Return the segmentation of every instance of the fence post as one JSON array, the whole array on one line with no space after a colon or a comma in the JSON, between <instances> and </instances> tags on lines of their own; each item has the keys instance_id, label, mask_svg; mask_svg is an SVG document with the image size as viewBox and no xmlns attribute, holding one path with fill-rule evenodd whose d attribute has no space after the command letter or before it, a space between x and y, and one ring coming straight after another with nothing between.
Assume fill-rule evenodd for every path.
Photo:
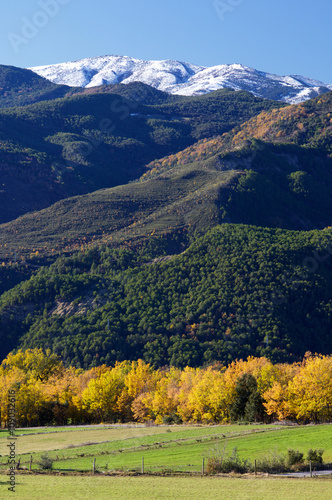
<instances>
[{"instance_id":1,"label":"fence post","mask_svg":"<svg viewBox=\"0 0 332 500\"><path fill-rule=\"evenodd\" d=\"M95 474L95 470L96 470L95 466L96 462L96 458L94 458L93 461L93 474Z\"/></svg>"},{"instance_id":2,"label":"fence post","mask_svg":"<svg viewBox=\"0 0 332 500\"><path fill-rule=\"evenodd\" d=\"M254 470L254 474L256 477L257 473L257 461L255 458Z\"/></svg>"},{"instance_id":3,"label":"fence post","mask_svg":"<svg viewBox=\"0 0 332 500\"><path fill-rule=\"evenodd\" d=\"M203 456L202 463L202 474L204 477L205 471L205 459Z\"/></svg>"},{"instance_id":4,"label":"fence post","mask_svg":"<svg viewBox=\"0 0 332 500\"><path fill-rule=\"evenodd\" d=\"M32 469L32 455L30 455L29 467L29 471L33 470Z\"/></svg>"},{"instance_id":5,"label":"fence post","mask_svg":"<svg viewBox=\"0 0 332 500\"><path fill-rule=\"evenodd\" d=\"M312 477L312 462L310 459L310 477Z\"/></svg>"},{"instance_id":6,"label":"fence post","mask_svg":"<svg viewBox=\"0 0 332 500\"><path fill-rule=\"evenodd\" d=\"M144 457L142 457L142 458L141 473L144 474Z\"/></svg>"}]
</instances>

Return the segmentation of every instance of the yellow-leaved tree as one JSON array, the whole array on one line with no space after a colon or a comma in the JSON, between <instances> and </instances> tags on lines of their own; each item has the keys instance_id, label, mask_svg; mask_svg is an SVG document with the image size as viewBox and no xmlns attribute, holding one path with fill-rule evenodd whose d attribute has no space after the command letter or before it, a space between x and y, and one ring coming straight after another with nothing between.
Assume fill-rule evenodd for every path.
<instances>
[{"instance_id":1,"label":"yellow-leaved tree","mask_svg":"<svg viewBox=\"0 0 332 500\"><path fill-rule=\"evenodd\" d=\"M305 357L300 367L299 371L289 383L289 404L293 414L296 419L304 421L324 421L331 420L332 414L332 356L314 355L308 353Z\"/></svg>"},{"instance_id":2,"label":"yellow-leaved tree","mask_svg":"<svg viewBox=\"0 0 332 500\"><path fill-rule=\"evenodd\" d=\"M82 407L92 414L97 416L100 421L106 420L117 421L120 417L118 409L118 401L125 387L125 379L130 366L128 362L123 362L121 363L116 363L115 367L103 370L97 378L92 378L85 389L82 394Z\"/></svg>"},{"instance_id":3,"label":"yellow-leaved tree","mask_svg":"<svg viewBox=\"0 0 332 500\"><path fill-rule=\"evenodd\" d=\"M157 382L161 379L161 374L159 370L154 370L149 363L145 363L142 359L131 362L131 368L125 379L125 387L122 396L122 400L126 402L125 407L128 411L130 407L134 420L144 421L153 419L153 415L151 405L152 394L156 387Z\"/></svg>"},{"instance_id":4,"label":"yellow-leaved tree","mask_svg":"<svg viewBox=\"0 0 332 500\"><path fill-rule=\"evenodd\" d=\"M153 415L156 423L160 424L167 420L170 422L175 422L178 420L177 409L179 402L179 383L181 375L181 370L172 366L168 371L161 372L161 378L157 381L155 390L153 392L150 398L145 398L144 403L149 410L149 416Z\"/></svg>"},{"instance_id":5,"label":"yellow-leaved tree","mask_svg":"<svg viewBox=\"0 0 332 500\"><path fill-rule=\"evenodd\" d=\"M50 377L55 376L60 377L63 372L64 368L60 359L49 350L45 352L41 349L27 349L26 351L20 350L15 354L10 353L1 365L0 372L0 394L1 416L2 425L7 422L8 414L8 409L6 408L9 390L14 391L16 425L40 425L44 423L43 418L49 418L50 406L45 390L45 384Z\"/></svg>"},{"instance_id":6,"label":"yellow-leaved tree","mask_svg":"<svg viewBox=\"0 0 332 500\"><path fill-rule=\"evenodd\" d=\"M230 396L230 392L225 382L224 372L218 367L214 367L212 366L197 372L194 384L188 396L188 405L191 411L193 420L201 422L222 422L227 420L228 416L228 409Z\"/></svg>"},{"instance_id":7,"label":"yellow-leaved tree","mask_svg":"<svg viewBox=\"0 0 332 500\"><path fill-rule=\"evenodd\" d=\"M281 421L295 416L292 408L290 404L289 385L292 380L299 372L300 368L298 362L290 365L284 364L275 365L272 370L273 376L271 379L273 382L270 388L265 391L262 395L263 399L263 404L268 415Z\"/></svg>"}]
</instances>

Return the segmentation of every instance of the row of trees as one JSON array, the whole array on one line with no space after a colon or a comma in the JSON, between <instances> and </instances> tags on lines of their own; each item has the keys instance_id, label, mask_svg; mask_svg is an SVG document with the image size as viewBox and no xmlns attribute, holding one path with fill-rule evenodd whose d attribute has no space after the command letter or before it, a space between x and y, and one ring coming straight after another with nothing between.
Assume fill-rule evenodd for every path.
<instances>
[{"instance_id":1,"label":"row of trees","mask_svg":"<svg viewBox=\"0 0 332 500\"><path fill-rule=\"evenodd\" d=\"M238 360L225 367L219 364L203 368L186 368L182 370L176 367L156 369L141 360L119 362L113 367L102 366L85 371L71 367L66 369L60 359L49 351L44 352L40 349L30 349L9 355L2 363L0 369L0 406L2 427L8 424L8 400L15 402L16 426L99 422L152 421L159 423L202 422L226 423L232 421L268 421L289 419L305 422L312 421L319 422L332 420L332 356L312 355L308 353L301 363L285 364L275 364L263 357L259 358L249 357L246 361Z\"/></svg>"}]
</instances>

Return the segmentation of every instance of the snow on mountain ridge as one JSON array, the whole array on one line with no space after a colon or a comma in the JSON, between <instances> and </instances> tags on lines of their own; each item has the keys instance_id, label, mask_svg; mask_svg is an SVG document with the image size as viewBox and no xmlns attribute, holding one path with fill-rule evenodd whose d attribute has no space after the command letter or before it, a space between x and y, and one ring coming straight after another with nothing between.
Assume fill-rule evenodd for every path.
<instances>
[{"instance_id":1,"label":"snow on mountain ridge","mask_svg":"<svg viewBox=\"0 0 332 500\"><path fill-rule=\"evenodd\" d=\"M108 84L127 83L138 81L172 94L192 96L202 94L227 87L237 90L246 90L259 97L268 98L287 102L293 104L306 100L332 89L332 85L298 75L280 76L253 69L237 63L229 65L225 64L211 67L205 67L179 61L169 60L157 60L147 61L124 56L109 55L64 63L28 68L55 83L78 87L93 87Z\"/></svg>"}]
</instances>

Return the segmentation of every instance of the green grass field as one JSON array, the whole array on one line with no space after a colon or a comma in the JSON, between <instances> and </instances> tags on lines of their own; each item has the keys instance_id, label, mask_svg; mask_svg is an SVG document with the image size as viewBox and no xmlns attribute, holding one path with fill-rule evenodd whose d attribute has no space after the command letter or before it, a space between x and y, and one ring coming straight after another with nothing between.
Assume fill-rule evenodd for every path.
<instances>
[{"instance_id":1,"label":"green grass field","mask_svg":"<svg viewBox=\"0 0 332 500\"><path fill-rule=\"evenodd\" d=\"M253 460L273 451L283 453L292 448L305 452L310 448L325 448L324 461L332 461L331 425L285 427L276 425L174 426L135 426L127 427L119 425L111 427L55 428L17 430L16 453L21 459L21 465L27 465L31 453L33 457L33 473L20 472L16 477L16 488L14 497L20 500L85 499L155 499L208 500L212 499L233 500L332 500L332 477L300 479L246 475L234 477L200 477L202 458L207 456L215 446L224 447L231 450L236 446L241 457ZM2 474L0 480L0 500L8 498L9 494L6 474L8 433L0 431L0 449ZM143 457L146 472L192 472L192 476L125 476L119 475L105 476L113 470L140 471ZM58 474L36 473L38 468L37 462L43 452L47 452L55 459L54 468ZM91 471L94 457L98 473L94 476L78 473Z\"/></svg>"},{"instance_id":2,"label":"green grass field","mask_svg":"<svg viewBox=\"0 0 332 500\"><path fill-rule=\"evenodd\" d=\"M47 452L54 460L54 469L61 471L91 471L93 459L96 459L97 470L104 472L118 470L140 471L143 457L146 472L172 471L177 472L201 472L203 457L207 458L216 447L225 448L230 451L236 447L241 457L253 461L274 452L285 454L290 447L306 454L309 448L324 449L324 462L332 462L332 434L330 425L285 427L276 425L236 425L214 426L189 426L109 427L73 429L48 429L49 432L39 430L36 434L29 434L24 431L17 431L16 452L21 461L21 465L27 465L31 454L33 458L33 470L40 468L37 463L41 454ZM3 432L0 436L1 469L6 468L8 451L6 447L7 443L7 433Z\"/></svg>"},{"instance_id":3,"label":"green grass field","mask_svg":"<svg viewBox=\"0 0 332 500\"><path fill-rule=\"evenodd\" d=\"M49 476L44 475L36 476L21 475L17 477L16 490L12 497L21 500L59 500L83 500L92 498L96 500L107 499L115 500L119 499L124 500L134 499L139 500L169 499L180 500L209 500L213 499L228 500L326 500L332 499L332 481L327 479L292 479L243 477L245 478L227 478L213 477L209 478L139 477L133 477ZM2 499L10 498L6 483L2 479L0 493Z\"/></svg>"}]
</instances>

